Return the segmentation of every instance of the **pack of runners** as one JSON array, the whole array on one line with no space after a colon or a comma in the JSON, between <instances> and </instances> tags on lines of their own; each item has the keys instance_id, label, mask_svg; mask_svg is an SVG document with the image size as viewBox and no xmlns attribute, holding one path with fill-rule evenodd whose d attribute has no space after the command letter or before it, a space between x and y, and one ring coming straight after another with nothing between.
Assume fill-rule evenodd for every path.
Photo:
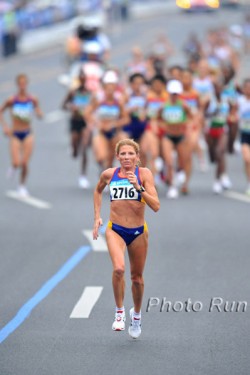
<instances>
[{"instance_id":1,"label":"pack of runners","mask_svg":"<svg viewBox=\"0 0 250 375\"><path fill-rule=\"evenodd\" d=\"M210 160L215 166L214 180L211 184L213 193L220 194L223 190L232 188L226 161L228 153L232 154L241 148L246 176L246 194L250 195L250 78L241 79L241 58L244 51L244 28L234 24L228 29L222 28L208 31L205 38L201 43L193 34L189 36L183 48L185 57L183 65L170 65L169 60L175 51L171 43L164 35L160 35L146 53L138 46L133 46L130 60L122 67L111 66L107 61L100 61L100 50L93 45L85 45L87 59L78 63L77 72L62 105L63 109L70 112L70 128L72 151L73 156L81 155L81 171L79 182L80 188L89 188L90 184L87 175L87 150L91 147L101 172L114 165L115 146L118 141L129 138L139 143L141 152L140 156L141 166L148 166L154 175L156 185L165 184L167 198L176 198L181 194L188 195L194 155L197 156L200 170L205 172L207 168L206 149ZM0 107L0 119L4 132L11 139L12 168L22 168L20 193L27 195L26 181L32 133L30 129L31 114L34 109L41 116L37 99L26 92L27 81L24 85L18 76L19 91ZM12 124L7 126L2 115L7 108L11 111Z\"/></svg>"}]
</instances>

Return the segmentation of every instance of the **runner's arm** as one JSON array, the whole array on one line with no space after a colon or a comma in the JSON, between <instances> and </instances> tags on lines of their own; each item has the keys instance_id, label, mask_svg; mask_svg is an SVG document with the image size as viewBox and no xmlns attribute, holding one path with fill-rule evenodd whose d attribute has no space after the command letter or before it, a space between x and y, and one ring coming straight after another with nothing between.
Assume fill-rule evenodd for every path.
<instances>
[{"instance_id":1,"label":"runner's arm","mask_svg":"<svg viewBox=\"0 0 250 375\"><path fill-rule=\"evenodd\" d=\"M86 107L84 112L84 116L85 120L87 123L88 128L92 130L94 126L93 124L95 123L94 115L96 110L98 107L98 99L94 96L92 96L92 97L89 104Z\"/></svg>"},{"instance_id":2,"label":"runner's arm","mask_svg":"<svg viewBox=\"0 0 250 375\"><path fill-rule=\"evenodd\" d=\"M94 220L93 235L93 239L97 240L98 236L98 232L99 228L103 223L102 219L100 216L101 212L102 198L102 193L110 178L111 178L111 175L110 168L102 173L94 191Z\"/></svg>"},{"instance_id":3,"label":"runner's arm","mask_svg":"<svg viewBox=\"0 0 250 375\"><path fill-rule=\"evenodd\" d=\"M194 117L192 112L189 106L185 103L183 103L184 109L189 120L193 120L193 116Z\"/></svg>"},{"instance_id":4,"label":"runner's arm","mask_svg":"<svg viewBox=\"0 0 250 375\"><path fill-rule=\"evenodd\" d=\"M72 101L73 97L73 92L71 91L69 91L64 100L62 104L62 109L67 110L71 110Z\"/></svg>"},{"instance_id":5,"label":"runner's arm","mask_svg":"<svg viewBox=\"0 0 250 375\"><path fill-rule=\"evenodd\" d=\"M37 98L33 98L34 105L36 116L40 119L44 118L43 117L43 113L40 107L40 106L39 102Z\"/></svg>"},{"instance_id":6,"label":"runner's arm","mask_svg":"<svg viewBox=\"0 0 250 375\"><path fill-rule=\"evenodd\" d=\"M157 192L155 187L153 175L151 171L147 168L140 168L140 170L142 185L145 189L145 192L141 192L141 196L142 196L146 203L153 211L157 212L160 208L160 204ZM136 190L139 190L140 188L137 178L133 173L128 173L128 180L132 183Z\"/></svg>"},{"instance_id":7,"label":"runner's arm","mask_svg":"<svg viewBox=\"0 0 250 375\"><path fill-rule=\"evenodd\" d=\"M128 111L127 112L123 103L121 103L120 106L120 117L117 121L116 123L116 127L122 127L128 124L129 124L130 120L130 117Z\"/></svg>"},{"instance_id":8,"label":"runner's arm","mask_svg":"<svg viewBox=\"0 0 250 375\"><path fill-rule=\"evenodd\" d=\"M10 128L5 121L3 114L6 109L10 108L13 102L13 98L8 98L3 104L0 108L0 125L2 126L4 134L8 136L11 134Z\"/></svg>"}]
</instances>

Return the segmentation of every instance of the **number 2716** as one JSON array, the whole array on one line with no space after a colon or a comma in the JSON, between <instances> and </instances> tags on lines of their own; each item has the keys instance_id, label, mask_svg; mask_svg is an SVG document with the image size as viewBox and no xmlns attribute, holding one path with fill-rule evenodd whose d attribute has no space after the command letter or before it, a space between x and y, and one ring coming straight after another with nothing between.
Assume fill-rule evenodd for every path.
<instances>
[{"instance_id":1,"label":"number 2716","mask_svg":"<svg viewBox=\"0 0 250 375\"><path fill-rule=\"evenodd\" d=\"M113 188L114 193L114 197L115 199L128 198L134 198L135 196L135 192L134 187L129 187L131 188L125 187L114 188L116 187Z\"/></svg>"}]
</instances>

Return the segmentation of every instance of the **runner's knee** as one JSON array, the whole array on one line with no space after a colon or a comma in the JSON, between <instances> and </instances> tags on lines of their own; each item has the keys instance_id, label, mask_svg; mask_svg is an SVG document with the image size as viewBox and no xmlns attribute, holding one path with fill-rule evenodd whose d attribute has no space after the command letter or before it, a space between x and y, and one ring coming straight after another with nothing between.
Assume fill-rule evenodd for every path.
<instances>
[{"instance_id":1,"label":"runner's knee","mask_svg":"<svg viewBox=\"0 0 250 375\"><path fill-rule=\"evenodd\" d=\"M21 168L26 169L28 168L28 162L29 161L25 160L21 162L20 165Z\"/></svg>"},{"instance_id":2,"label":"runner's knee","mask_svg":"<svg viewBox=\"0 0 250 375\"><path fill-rule=\"evenodd\" d=\"M137 286L141 286L145 284L144 283L143 276L140 274L135 273L134 275L132 272L131 276L131 280L133 284L133 285Z\"/></svg>"},{"instance_id":3,"label":"runner's knee","mask_svg":"<svg viewBox=\"0 0 250 375\"><path fill-rule=\"evenodd\" d=\"M113 271L114 275L117 279L119 279L123 278L125 271L124 266L116 266Z\"/></svg>"},{"instance_id":4,"label":"runner's knee","mask_svg":"<svg viewBox=\"0 0 250 375\"><path fill-rule=\"evenodd\" d=\"M12 164L13 168L19 168L20 166L20 162L16 160L17 161L13 161Z\"/></svg>"}]
</instances>

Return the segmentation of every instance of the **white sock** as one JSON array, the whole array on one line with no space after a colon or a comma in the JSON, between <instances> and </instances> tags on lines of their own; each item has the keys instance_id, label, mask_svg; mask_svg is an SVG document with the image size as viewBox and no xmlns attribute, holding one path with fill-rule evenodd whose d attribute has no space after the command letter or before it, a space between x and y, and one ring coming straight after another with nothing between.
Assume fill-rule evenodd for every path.
<instances>
[{"instance_id":1,"label":"white sock","mask_svg":"<svg viewBox=\"0 0 250 375\"><path fill-rule=\"evenodd\" d=\"M124 306L120 307L117 307L116 305L116 314L117 312L124 313L125 311L125 310Z\"/></svg>"},{"instance_id":2,"label":"white sock","mask_svg":"<svg viewBox=\"0 0 250 375\"><path fill-rule=\"evenodd\" d=\"M138 313L137 314L134 310L133 315L133 317L139 319L141 319L141 311Z\"/></svg>"}]
</instances>

